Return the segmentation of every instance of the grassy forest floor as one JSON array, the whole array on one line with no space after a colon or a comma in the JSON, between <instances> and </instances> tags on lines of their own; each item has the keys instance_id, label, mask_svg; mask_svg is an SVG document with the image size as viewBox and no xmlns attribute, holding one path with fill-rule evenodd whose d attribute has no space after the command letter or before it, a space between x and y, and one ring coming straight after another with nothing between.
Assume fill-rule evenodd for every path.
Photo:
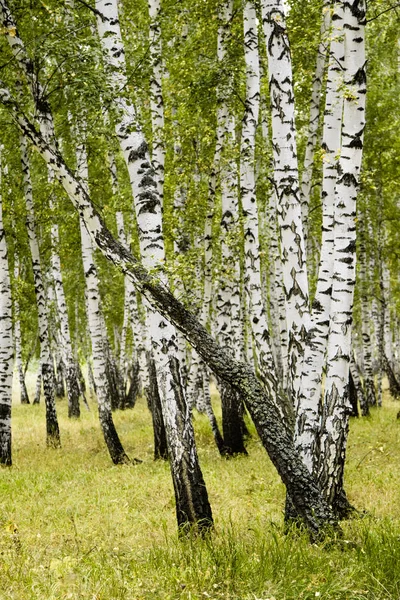
<instances>
[{"instance_id":1,"label":"grassy forest floor","mask_svg":"<svg viewBox=\"0 0 400 600\"><path fill-rule=\"evenodd\" d=\"M46 450L44 406L13 406L13 468L0 469L0 598L6 600L115 600L222 599L226 600L355 599L400 600L400 421L395 419L400 405L386 396L383 409L373 411L369 419L352 419L345 487L351 502L366 513L365 517L343 523L344 540L314 545L297 532L285 535L283 525L284 488L255 434L248 444L249 456L226 460L218 456L206 418L196 414L195 423L201 463L215 517L215 531L209 538L177 540L173 493L168 464L152 461L152 434L150 417L144 401L140 401L134 410L115 414L116 425L129 456L142 459L144 463L134 466L112 466L102 439L94 403L89 414L84 408L79 422L68 421L65 401L58 402L62 450Z\"/></svg>"}]
</instances>

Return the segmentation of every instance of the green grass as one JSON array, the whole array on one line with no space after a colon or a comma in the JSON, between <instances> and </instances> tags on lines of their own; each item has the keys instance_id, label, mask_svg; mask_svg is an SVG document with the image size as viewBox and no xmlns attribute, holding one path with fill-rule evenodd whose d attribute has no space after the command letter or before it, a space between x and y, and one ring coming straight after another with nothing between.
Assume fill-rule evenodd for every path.
<instances>
[{"instance_id":1,"label":"green grass","mask_svg":"<svg viewBox=\"0 0 400 600\"><path fill-rule=\"evenodd\" d=\"M177 539L173 493L168 464L152 461L152 435L150 418L144 402L140 402L134 410L115 414L115 422L129 456L142 459L144 463L134 466L113 466L108 457L99 429L95 407L77 422L67 420L65 400L58 403L62 450L46 450L44 406L13 406L13 467L0 470L0 600L72 599L99 600L214 599L237 600L342 599L400 600L400 423L395 417L400 405L387 399L383 409L374 411L369 419L352 420L346 476L346 487L350 500L367 515L343 524L345 540L312 546L304 534L283 532L284 489L259 441L254 436L249 445L249 456L228 460L221 459L216 451L206 419L196 415L195 423L201 463L215 517L215 531L205 539Z\"/></svg>"}]
</instances>

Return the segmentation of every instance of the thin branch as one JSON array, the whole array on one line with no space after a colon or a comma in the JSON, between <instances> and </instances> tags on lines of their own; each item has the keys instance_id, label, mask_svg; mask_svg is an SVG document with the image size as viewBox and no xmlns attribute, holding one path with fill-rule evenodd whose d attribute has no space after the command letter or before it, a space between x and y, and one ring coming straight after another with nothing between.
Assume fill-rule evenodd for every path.
<instances>
[{"instance_id":1,"label":"thin branch","mask_svg":"<svg viewBox=\"0 0 400 600\"><path fill-rule=\"evenodd\" d=\"M99 11L95 8L91 6L84 0L78 0L78 2L79 2L90 10L96 15L99 16L103 21L104 19L104 17L100 11Z\"/></svg>"},{"instance_id":2,"label":"thin branch","mask_svg":"<svg viewBox=\"0 0 400 600\"><path fill-rule=\"evenodd\" d=\"M366 20L366 23L368 23L375 20L381 16L382 15L392 10L394 10L398 7L400 7L400 2L398 2L398 3L386 9L374 16L369 19Z\"/></svg>"}]
</instances>

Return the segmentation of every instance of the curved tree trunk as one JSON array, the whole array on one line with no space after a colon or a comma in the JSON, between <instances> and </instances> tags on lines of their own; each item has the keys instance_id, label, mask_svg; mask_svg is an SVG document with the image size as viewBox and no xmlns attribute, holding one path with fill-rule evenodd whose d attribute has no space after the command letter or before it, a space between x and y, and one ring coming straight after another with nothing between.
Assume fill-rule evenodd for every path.
<instances>
[{"instance_id":1,"label":"curved tree trunk","mask_svg":"<svg viewBox=\"0 0 400 600\"><path fill-rule=\"evenodd\" d=\"M6 89L0 87L0 100L10 111L19 127L29 138L47 163L51 163L59 180L90 231L93 239L107 258L129 275L137 288L146 298L153 307L164 314L176 326L183 332L188 340L217 375L234 386L243 397L263 443L288 490L296 509L313 535L320 535L326 526L336 522L331 510L322 496L314 479L297 455L290 433L280 419L276 406L276 390L266 382L262 386L248 365L237 361L218 345L192 314L186 310L164 285L146 271L125 248L114 239L94 207L87 193L68 168L58 150L47 142L21 112ZM26 54L22 41L16 32L16 36L6 35L12 48L17 37L18 47L15 53L21 69L27 72L28 82L33 85L31 64ZM15 25L9 12L5 8L5 0L0 0L0 16L7 31ZM36 99L34 88L32 97Z\"/></svg>"},{"instance_id":2,"label":"curved tree trunk","mask_svg":"<svg viewBox=\"0 0 400 600\"><path fill-rule=\"evenodd\" d=\"M96 9L101 16L97 20L98 31L111 87L114 93L114 106L117 112L116 123L116 130L131 182L132 193L134 197L142 260L148 269L156 268L165 257L162 229L161 200L150 161L147 143L140 128L134 106L121 92L127 83L124 49L119 25L117 4L116 0L96 0ZM181 382L177 357L177 338L175 329L157 312L152 309L149 313L149 327L156 369L158 386L166 432L172 477L174 484L178 521L179 527L184 523L199 526L212 526L212 514L205 485L201 476L190 413L187 409ZM165 284L165 277L160 274L161 279Z\"/></svg>"}]
</instances>

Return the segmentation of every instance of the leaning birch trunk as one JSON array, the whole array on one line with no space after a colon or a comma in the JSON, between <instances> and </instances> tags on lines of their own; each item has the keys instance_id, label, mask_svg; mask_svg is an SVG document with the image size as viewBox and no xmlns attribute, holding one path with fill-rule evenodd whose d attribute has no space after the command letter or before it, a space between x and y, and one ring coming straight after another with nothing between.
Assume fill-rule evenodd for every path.
<instances>
[{"instance_id":1,"label":"leaning birch trunk","mask_svg":"<svg viewBox=\"0 0 400 600\"><path fill-rule=\"evenodd\" d=\"M288 387L294 403L297 399L302 363L302 351L307 336L309 313L309 298L306 261L302 224L294 115L294 103L292 70L289 43L286 32L284 4L282 0L262 0L261 5L263 27L267 51L272 119L273 177L277 200L277 206L280 235L284 285L286 301L286 314L288 329Z\"/></svg>"},{"instance_id":2,"label":"leaning birch trunk","mask_svg":"<svg viewBox=\"0 0 400 600\"><path fill-rule=\"evenodd\" d=\"M190 312L186 310L167 288L145 270L130 253L113 238L93 205L89 196L68 168L56 146L49 143L23 114L4 85L0 90L0 102L6 106L19 128L32 142L47 164L52 165L58 178L76 209L81 215L93 239L106 258L130 276L135 285L152 306L183 332L188 340L206 362L221 379L234 386L245 402L265 448L284 483L297 511L313 536L319 536L329 524L337 527L337 522L329 506L323 497L314 479L296 454L290 433L280 419L276 406L277 391L267 382L261 385L251 368L247 364L236 361L230 354L220 347ZM27 54L5 0L0 0L0 21L8 33L11 29L15 35L7 34L7 38L22 72L26 74L32 93L33 100L37 103L37 99L33 66Z\"/></svg>"},{"instance_id":3,"label":"leaning birch trunk","mask_svg":"<svg viewBox=\"0 0 400 600\"><path fill-rule=\"evenodd\" d=\"M21 326L20 319L20 309L17 295L16 293L13 301L14 313L14 329L15 351L15 359L18 375L20 387L20 392L21 404L30 404L29 396L27 390L24 370L22 362ZM17 255L14 256L14 282L18 281L19 277L19 260Z\"/></svg>"},{"instance_id":4,"label":"leaning birch trunk","mask_svg":"<svg viewBox=\"0 0 400 600\"><path fill-rule=\"evenodd\" d=\"M296 409L295 444L303 461L311 473L315 469L316 447L320 425L322 377L328 342L334 255L334 236L335 190L337 175L337 156L341 143L341 134L343 99L341 92L344 50L343 37L343 7L337 2L332 21L333 22L326 90L322 146L324 151L322 191L323 210L322 237L317 287L312 307L311 325L305 347L300 392Z\"/></svg>"},{"instance_id":5,"label":"leaning birch trunk","mask_svg":"<svg viewBox=\"0 0 400 600\"><path fill-rule=\"evenodd\" d=\"M243 211L244 229L244 256L245 260L244 281L249 313L249 320L255 347L258 366L261 376L265 371L275 372L274 362L270 344L270 338L262 293L260 254L259 221L256 192L255 169L255 152L256 130L258 122L260 97L260 83L257 22L256 11L253 2L247 1L244 8L244 51L246 67L246 89L245 112L242 124L241 144L240 153L240 191Z\"/></svg>"},{"instance_id":6,"label":"leaning birch trunk","mask_svg":"<svg viewBox=\"0 0 400 600\"><path fill-rule=\"evenodd\" d=\"M12 99L8 90L0 87L0 102L7 106L21 131L30 139L47 164L52 164L58 179L89 230L92 238L108 260L118 267L131 278L137 288L154 308L164 315L185 334L187 339L210 367L216 375L234 387L243 398L259 434L262 442L288 491L293 500L297 512L301 516L312 535L318 535L330 524L336 525L336 520L329 506L322 496L314 478L297 455L290 432L282 421L276 407L277 401L276 396L277 392L269 381L262 385L249 365L235 360L224 348L220 347L193 315L188 311L158 279L148 273L129 252L114 239L91 202L90 197L67 166L61 154L46 141L36 130L34 125L22 114L17 105Z\"/></svg>"},{"instance_id":7,"label":"leaning birch trunk","mask_svg":"<svg viewBox=\"0 0 400 600\"><path fill-rule=\"evenodd\" d=\"M60 258L58 253L59 239L59 233L58 224L53 220L51 228L51 266L57 305L57 310L60 323L60 331L66 371L65 378L67 390L68 404L68 414L69 418L79 418L80 414L79 398L80 394L78 380L77 366L73 354L71 338L68 317L68 312L65 297ZM51 183L54 176L51 170L49 170L49 176Z\"/></svg>"},{"instance_id":8,"label":"leaning birch trunk","mask_svg":"<svg viewBox=\"0 0 400 600\"><path fill-rule=\"evenodd\" d=\"M131 462L124 450L115 427L112 416L110 396L109 381L107 374L107 355L103 327L103 318L100 298L99 285L96 267L94 263L92 244L91 238L81 217L80 225L82 260L85 279L87 306L87 315L92 349L93 373L98 406L99 419L105 442L114 464L127 464ZM77 155L78 161L78 172L83 184L87 190L88 173L85 147L81 144L78 149Z\"/></svg>"},{"instance_id":9,"label":"leaning birch trunk","mask_svg":"<svg viewBox=\"0 0 400 600\"><path fill-rule=\"evenodd\" d=\"M12 462L11 408L12 402L13 358L14 353L12 331L12 302L8 260L8 254L2 215L3 209L1 191L2 161L1 153L2 149L0 145L0 465L11 466Z\"/></svg>"},{"instance_id":10,"label":"leaning birch trunk","mask_svg":"<svg viewBox=\"0 0 400 600\"><path fill-rule=\"evenodd\" d=\"M121 94L127 83L124 49L119 26L117 0L96 0L96 9L101 16L97 20L98 31L111 87L114 94L114 105L117 111L116 122L116 130L130 177L138 224L141 255L146 268L153 269L164 261L165 255L162 228L161 202L149 157L148 147L140 127L133 104ZM180 377L176 331L158 312L152 310L149 319L150 331L157 375L157 380L167 438L171 470L175 493L178 526L192 524L207 528L212 524L212 515L207 492L198 459L191 416L187 406ZM165 277L161 275L161 279L165 285Z\"/></svg>"},{"instance_id":11,"label":"leaning birch trunk","mask_svg":"<svg viewBox=\"0 0 400 600\"><path fill-rule=\"evenodd\" d=\"M345 90L342 133L342 146L336 186L335 239L331 318L327 354L327 370L319 450L318 481L323 494L334 510L342 517L348 515L351 509L343 488L343 476L350 408L348 395L349 365L351 349L352 313L356 271L356 202L360 176L365 120L365 96L366 88L364 35L365 29L365 5L363 0L353 0L344 5L345 52Z\"/></svg>"},{"instance_id":12,"label":"leaning birch trunk","mask_svg":"<svg viewBox=\"0 0 400 600\"><path fill-rule=\"evenodd\" d=\"M56 448L60 446L60 436L55 401L55 389L54 368L50 348L50 343L48 327L48 312L44 288L38 240L37 239L31 179L27 143L25 136L21 134L20 141L24 191L26 206L26 220L32 264L38 313L40 348L40 361L46 409L46 423L47 445Z\"/></svg>"}]
</instances>

